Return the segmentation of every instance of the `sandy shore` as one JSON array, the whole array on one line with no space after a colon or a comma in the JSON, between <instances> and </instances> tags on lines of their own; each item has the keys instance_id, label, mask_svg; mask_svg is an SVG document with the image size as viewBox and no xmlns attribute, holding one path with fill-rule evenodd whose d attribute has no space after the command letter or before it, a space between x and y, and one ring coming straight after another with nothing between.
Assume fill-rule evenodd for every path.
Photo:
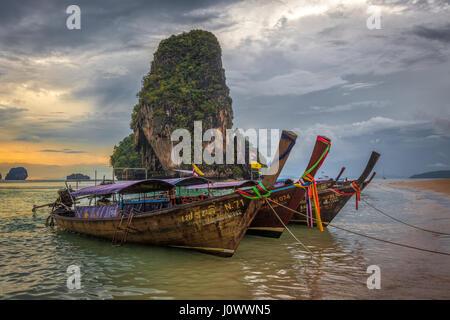
<instances>
[{"instance_id":1,"label":"sandy shore","mask_svg":"<svg viewBox=\"0 0 450 320\"><path fill-rule=\"evenodd\" d=\"M434 179L436 180L417 181L413 180L404 182L400 182L390 183L390 185L398 186L417 189L417 190L428 191L426 190L433 191L443 193L447 195L448 196L450 196L450 179Z\"/></svg>"}]
</instances>

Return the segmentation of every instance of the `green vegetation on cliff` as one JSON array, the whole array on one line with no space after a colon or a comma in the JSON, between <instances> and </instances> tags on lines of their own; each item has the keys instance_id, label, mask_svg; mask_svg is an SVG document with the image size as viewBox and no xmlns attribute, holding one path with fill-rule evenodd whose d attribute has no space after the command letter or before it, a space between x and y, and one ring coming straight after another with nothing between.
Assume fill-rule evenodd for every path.
<instances>
[{"instance_id":1,"label":"green vegetation on cliff","mask_svg":"<svg viewBox=\"0 0 450 320\"><path fill-rule=\"evenodd\" d=\"M221 61L221 48L216 38L212 33L201 30L195 30L179 35L174 35L160 42L151 65L151 71L142 79L142 89L138 94L139 102L133 109L131 127L135 130L141 107L145 105L152 107L152 119L154 124L165 124L170 123L171 128L190 128L195 120L216 119L218 108L226 109L227 120L226 127L231 129L232 121L231 99L229 95L229 90L225 82L225 77Z\"/></svg>"},{"instance_id":2,"label":"green vegetation on cliff","mask_svg":"<svg viewBox=\"0 0 450 320\"><path fill-rule=\"evenodd\" d=\"M110 157L110 164L116 168L120 167L125 168L137 168L142 167L141 158L140 154L134 150L134 136L135 135L131 134L126 137L121 141L120 141L118 146L114 146L113 154Z\"/></svg>"}]
</instances>

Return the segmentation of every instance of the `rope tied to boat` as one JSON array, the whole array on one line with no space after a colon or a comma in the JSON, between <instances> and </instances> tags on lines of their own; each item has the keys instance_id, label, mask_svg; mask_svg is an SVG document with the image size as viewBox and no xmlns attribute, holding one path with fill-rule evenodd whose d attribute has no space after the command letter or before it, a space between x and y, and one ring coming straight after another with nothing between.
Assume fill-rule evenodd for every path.
<instances>
[{"instance_id":1,"label":"rope tied to boat","mask_svg":"<svg viewBox=\"0 0 450 320\"><path fill-rule=\"evenodd\" d=\"M398 246L406 248L414 249L420 251L438 254L443 255L450 256L450 253L422 248L406 244L399 243L392 241L372 236L358 232L354 231L329 223L324 223L327 225L346 232L370 239ZM292 209L280 203L274 201L269 198L270 199L266 199L288 210L298 214L306 217L306 215L301 212Z\"/></svg>"},{"instance_id":2,"label":"rope tied to boat","mask_svg":"<svg viewBox=\"0 0 450 320\"><path fill-rule=\"evenodd\" d=\"M450 233L448 233L432 230L427 229L410 224L392 216L388 214L382 210L376 207L365 200L361 200L365 203L370 207L383 215L389 218L402 224L416 229L419 230L435 234L442 235L450 236Z\"/></svg>"},{"instance_id":3,"label":"rope tied to boat","mask_svg":"<svg viewBox=\"0 0 450 320\"><path fill-rule=\"evenodd\" d=\"M358 210L358 202L361 201L361 190L355 182L352 182L351 186L355 191L351 193L346 193L339 190L338 189L330 188L332 191L341 195L350 196L356 194L356 198L355 196L356 202L356 210Z\"/></svg>"},{"instance_id":4,"label":"rope tied to boat","mask_svg":"<svg viewBox=\"0 0 450 320\"><path fill-rule=\"evenodd\" d=\"M294 186L299 187L306 188L305 195L307 204L307 210L309 218L308 223L309 227L313 227L311 200L312 199L314 203L317 225L321 232L323 232L323 227L321 219L317 185L315 179L310 173L315 169L320 167L329 153L330 147L330 142L327 140L319 136L317 140L325 144L326 148L325 149L319 158L310 168L305 171L297 183L294 183ZM246 198L251 199L262 199L270 196L271 192L261 182L252 188L255 195L252 195L242 190L236 190L237 193ZM283 134L282 138L290 139L291 143L287 150L279 157L280 161L291 150L295 143L295 140L288 136Z\"/></svg>"},{"instance_id":5,"label":"rope tied to boat","mask_svg":"<svg viewBox=\"0 0 450 320\"><path fill-rule=\"evenodd\" d=\"M277 213L275 209L273 207L269 202L267 198L264 199L266 203L270 208L273 212L277 218L283 226L297 242L298 243L307 251L312 255L313 255L312 251L297 238L293 233L286 225Z\"/></svg>"}]
</instances>

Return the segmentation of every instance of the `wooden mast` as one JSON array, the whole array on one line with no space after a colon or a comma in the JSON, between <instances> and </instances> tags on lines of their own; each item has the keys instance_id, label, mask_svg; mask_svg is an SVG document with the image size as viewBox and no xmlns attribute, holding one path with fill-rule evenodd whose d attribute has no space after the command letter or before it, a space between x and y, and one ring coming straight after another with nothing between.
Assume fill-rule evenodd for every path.
<instances>
[{"instance_id":1,"label":"wooden mast","mask_svg":"<svg viewBox=\"0 0 450 320\"><path fill-rule=\"evenodd\" d=\"M338 175L334 180L337 181L339 180L346 168L347 167L342 167Z\"/></svg>"}]
</instances>

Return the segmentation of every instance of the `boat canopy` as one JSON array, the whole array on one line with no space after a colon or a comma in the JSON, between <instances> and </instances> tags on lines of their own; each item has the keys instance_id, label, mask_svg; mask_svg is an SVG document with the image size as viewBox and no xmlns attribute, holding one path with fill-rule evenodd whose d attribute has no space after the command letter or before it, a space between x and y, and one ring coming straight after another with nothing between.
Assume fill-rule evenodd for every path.
<instances>
[{"instance_id":1,"label":"boat canopy","mask_svg":"<svg viewBox=\"0 0 450 320\"><path fill-rule=\"evenodd\" d=\"M240 180L236 181L232 181L218 182L208 184L204 184L192 185L188 186L187 189L201 189L206 188L217 189L238 188L248 187L250 186L254 186L259 183L258 182L253 180Z\"/></svg>"},{"instance_id":2,"label":"boat canopy","mask_svg":"<svg viewBox=\"0 0 450 320\"><path fill-rule=\"evenodd\" d=\"M134 181L111 184L100 185L88 187L79 190L71 193L73 197L87 196L92 195L105 195L117 193L122 194L144 193L148 192L167 191L172 189L176 186L171 183L164 180L158 179L148 179L146 180Z\"/></svg>"},{"instance_id":3,"label":"boat canopy","mask_svg":"<svg viewBox=\"0 0 450 320\"><path fill-rule=\"evenodd\" d=\"M232 181L218 182L207 184L191 185L187 188L190 189L197 189L206 188L217 189L240 188L251 187L257 185L259 181L251 180L238 180L236 181ZM288 179L280 179L275 182L273 189L277 188L294 183L292 179L286 178Z\"/></svg>"},{"instance_id":4,"label":"boat canopy","mask_svg":"<svg viewBox=\"0 0 450 320\"><path fill-rule=\"evenodd\" d=\"M212 183L209 179L202 177L198 177L193 176L189 177L176 178L168 179L164 179L164 181L172 184L175 186L188 186Z\"/></svg>"},{"instance_id":5,"label":"boat canopy","mask_svg":"<svg viewBox=\"0 0 450 320\"><path fill-rule=\"evenodd\" d=\"M104 195L116 193L125 194L139 193L161 191L166 191L178 186L187 186L203 184L210 182L208 179L201 177L195 177L189 177L166 179L150 179L137 181L133 181L111 184L93 186L84 188L71 193L73 197L76 197L92 195Z\"/></svg>"}]
</instances>

